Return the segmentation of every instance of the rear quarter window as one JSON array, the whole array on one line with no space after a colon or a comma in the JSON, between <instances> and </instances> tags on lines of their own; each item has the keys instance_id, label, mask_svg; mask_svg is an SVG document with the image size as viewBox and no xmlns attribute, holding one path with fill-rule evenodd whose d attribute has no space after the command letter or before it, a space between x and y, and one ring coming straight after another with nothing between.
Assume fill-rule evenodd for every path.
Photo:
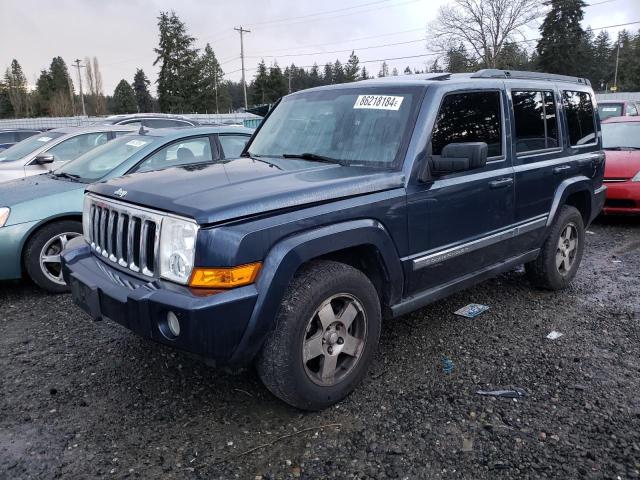
<instances>
[{"instance_id":1,"label":"rear quarter window","mask_svg":"<svg viewBox=\"0 0 640 480\"><path fill-rule=\"evenodd\" d=\"M595 114L590 93L585 92L571 91L563 91L563 101L566 113L569 140L570 146L582 146L596 143L595 128Z\"/></svg>"}]
</instances>

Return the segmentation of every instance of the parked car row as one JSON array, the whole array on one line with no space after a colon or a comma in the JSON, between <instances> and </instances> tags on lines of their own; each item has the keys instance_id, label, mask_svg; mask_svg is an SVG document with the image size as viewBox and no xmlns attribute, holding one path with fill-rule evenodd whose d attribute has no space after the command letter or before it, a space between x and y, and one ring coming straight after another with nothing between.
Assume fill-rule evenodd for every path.
<instances>
[{"instance_id":1,"label":"parked car row","mask_svg":"<svg viewBox=\"0 0 640 480\"><path fill-rule=\"evenodd\" d=\"M69 290L61 276L60 253L70 239L83 233L81 224L83 193L88 184L120 176L180 166L184 168L196 167L238 157L253 130L235 127L202 127L148 129L125 125L105 125L83 128L71 127L53 130L26 140L0 154L0 193L0 280L17 279L26 274L39 286L51 293Z\"/></svg>"},{"instance_id":2,"label":"parked car row","mask_svg":"<svg viewBox=\"0 0 640 480\"><path fill-rule=\"evenodd\" d=\"M43 130L37 129L14 129L4 128L0 130L0 152L10 147L19 142L39 133L42 133Z\"/></svg>"}]
</instances>

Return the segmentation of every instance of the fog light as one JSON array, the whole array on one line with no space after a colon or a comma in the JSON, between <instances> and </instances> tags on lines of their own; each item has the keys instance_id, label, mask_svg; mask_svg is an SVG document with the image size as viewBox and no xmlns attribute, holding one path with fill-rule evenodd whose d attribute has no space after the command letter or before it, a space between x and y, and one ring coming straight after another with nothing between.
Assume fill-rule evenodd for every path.
<instances>
[{"instance_id":1,"label":"fog light","mask_svg":"<svg viewBox=\"0 0 640 480\"><path fill-rule=\"evenodd\" d=\"M167 315L167 325L170 332L174 337L179 337L181 329L179 320L175 313L170 311Z\"/></svg>"}]
</instances>

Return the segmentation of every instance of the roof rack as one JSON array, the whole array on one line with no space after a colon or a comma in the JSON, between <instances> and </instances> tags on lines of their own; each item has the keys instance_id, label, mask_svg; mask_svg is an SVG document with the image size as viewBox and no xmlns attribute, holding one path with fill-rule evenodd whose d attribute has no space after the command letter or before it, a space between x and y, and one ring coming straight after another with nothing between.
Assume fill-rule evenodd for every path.
<instances>
[{"instance_id":1,"label":"roof rack","mask_svg":"<svg viewBox=\"0 0 640 480\"><path fill-rule=\"evenodd\" d=\"M494 78L519 79L553 81L557 81L581 84L590 86L591 84L589 80L585 78L538 72L492 69L482 69L472 74L470 78Z\"/></svg>"}]
</instances>

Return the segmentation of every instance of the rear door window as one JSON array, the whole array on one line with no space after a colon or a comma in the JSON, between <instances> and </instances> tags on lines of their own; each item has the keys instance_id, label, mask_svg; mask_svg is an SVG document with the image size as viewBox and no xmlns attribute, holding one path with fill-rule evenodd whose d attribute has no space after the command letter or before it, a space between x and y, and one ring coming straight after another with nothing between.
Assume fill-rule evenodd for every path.
<instances>
[{"instance_id":1,"label":"rear door window","mask_svg":"<svg viewBox=\"0 0 640 480\"><path fill-rule=\"evenodd\" d=\"M637 116L638 114L638 112L634 104L628 104L627 107L627 113L625 113L629 116Z\"/></svg>"},{"instance_id":2,"label":"rear door window","mask_svg":"<svg viewBox=\"0 0 640 480\"><path fill-rule=\"evenodd\" d=\"M588 92L568 91L564 91L563 96L564 105L566 113L570 146L581 146L596 143L595 132L595 115L591 96Z\"/></svg>"},{"instance_id":3,"label":"rear door window","mask_svg":"<svg viewBox=\"0 0 640 480\"><path fill-rule=\"evenodd\" d=\"M623 111L623 105L619 103L614 104L608 103L598 105L598 111L600 119L603 120L610 117L621 116Z\"/></svg>"},{"instance_id":4,"label":"rear door window","mask_svg":"<svg viewBox=\"0 0 640 480\"><path fill-rule=\"evenodd\" d=\"M488 157L499 157L503 155L502 142L503 135L500 91L483 91L481 92L466 92L449 94L444 98L437 117L432 136L432 155L440 155L443 149L447 144L465 142L485 142L488 146Z\"/></svg>"},{"instance_id":5,"label":"rear door window","mask_svg":"<svg viewBox=\"0 0 640 480\"><path fill-rule=\"evenodd\" d=\"M552 91L531 91L512 91L512 97L515 123L516 153L522 153L557 148L559 144L558 137L556 107Z\"/></svg>"}]
</instances>

